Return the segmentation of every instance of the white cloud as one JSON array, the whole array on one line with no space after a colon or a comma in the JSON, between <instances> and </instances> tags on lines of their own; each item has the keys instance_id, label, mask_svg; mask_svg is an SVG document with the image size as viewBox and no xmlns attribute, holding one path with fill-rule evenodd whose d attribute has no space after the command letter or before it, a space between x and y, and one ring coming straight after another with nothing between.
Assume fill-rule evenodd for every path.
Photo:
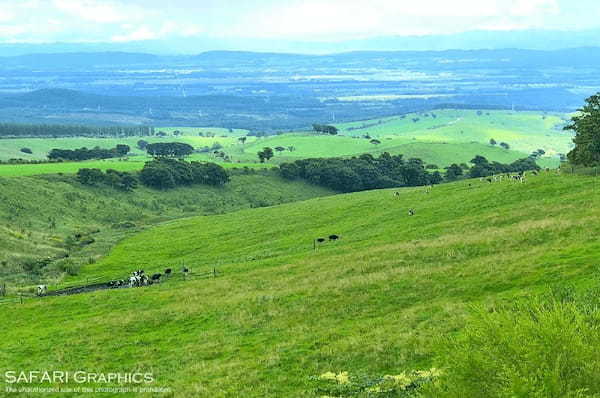
<instances>
[{"instance_id":1,"label":"white cloud","mask_svg":"<svg viewBox=\"0 0 600 398\"><path fill-rule=\"evenodd\" d=\"M260 37L287 37L304 38L317 36L322 38L326 36L330 38L348 35L354 36L385 35L419 35L433 33L452 33L480 26L501 26L505 29L530 26L522 18L559 13L560 9L557 0L374 0L330 0L326 2L319 0L303 0L255 10L246 20L253 22L232 29L229 35L252 35Z\"/></svg>"},{"instance_id":2,"label":"white cloud","mask_svg":"<svg viewBox=\"0 0 600 398\"><path fill-rule=\"evenodd\" d=\"M180 37L190 37L195 36L202 32L201 28L195 25L188 25L171 21L167 21L158 28L152 28L145 25L139 26L134 26L130 24L121 25L127 32L123 34L115 35L111 37L111 41L116 42L151 40L163 38L171 36Z\"/></svg>"},{"instance_id":3,"label":"white cloud","mask_svg":"<svg viewBox=\"0 0 600 398\"><path fill-rule=\"evenodd\" d=\"M5 6L0 6L0 23L10 21L16 18L16 16L14 12L9 8Z\"/></svg>"},{"instance_id":4,"label":"white cloud","mask_svg":"<svg viewBox=\"0 0 600 398\"><path fill-rule=\"evenodd\" d=\"M100 23L115 23L138 18L143 12L141 8L128 6L122 4L105 1L91 0L53 0L53 4L56 9L68 14L82 19L86 21Z\"/></svg>"}]
</instances>

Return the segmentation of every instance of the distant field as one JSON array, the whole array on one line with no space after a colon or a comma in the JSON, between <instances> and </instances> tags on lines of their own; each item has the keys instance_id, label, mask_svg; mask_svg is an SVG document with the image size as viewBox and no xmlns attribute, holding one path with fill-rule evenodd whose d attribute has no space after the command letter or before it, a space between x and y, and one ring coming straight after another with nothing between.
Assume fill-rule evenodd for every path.
<instances>
[{"instance_id":1,"label":"distant field","mask_svg":"<svg viewBox=\"0 0 600 398\"><path fill-rule=\"evenodd\" d=\"M47 174L56 174L60 173L67 174L71 174L75 173L82 168L97 168L102 170L111 169L122 171L136 171L142 169L146 161L151 158L141 157L131 159L127 161L111 160L104 160L77 162L51 163L47 164L16 164L0 165L0 177L6 177L29 176ZM268 168L273 166L269 164L251 163L219 163L225 168L245 167L258 168Z\"/></svg>"},{"instance_id":2,"label":"distant field","mask_svg":"<svg viewBox=\"0 0 600 398\"><path fill-rule=\"evenodd\" d=\"M182 131L184 135L176 137L171 135L163 138L157 137L100 138L75 137L63 138L38 138L0 139L0 160L7 160L13 158L32 159L37 160L46 158L50 150L55 148L66 149L74 149L83 147L92 148L96 146L103 148L112 148L119 144L125 144L130 146L132 155L138 155L145 154L145 152L137 148L137 143L140 139L151 143L158 142L171 142L175 141L188 143L196 148L213 145L215 143L219 143L224 146L231 145L238 142L235 136L222 137L221 134L225 134L226 129L204 129L218 134L214 137L202 137L197 135L191 135L192 131L197 132L202 129L195 128L191 129L178 128L168 129L161 128L156 130L169 133L175 130ZM32 150L32 154L27 154L20 151L21 148L28 148ZM240 130L231 134L236 134L241 135ZM253 140L249 136L248 141Z\"/></svg>"},{"instance_id":3,"label":"distant field","mask_svg":"<svg viewBox=\"0 0 600 398\"><path fill-rule=\"evenodd\" d=\"M508 143L512 149L528 153L538 149L544 149L550 156L559 153L566 153L570 150L572 135L562 129L568 119L566 115L535 112L514 112L503 110L454 110L450 109L410 114L400 117L395 117L341 124L336 125L343 134L362 136L367 134L375 138L379 138L392 136L431 142L470 142L474 141L487 144L490 139Z\"/></svg>"},{"instance_id":4,"label":"distant field","mask_svg":"<svg viewBox=\"0 0 600 398\"><path fill-rule=\"evenodd\" d=\"M244 146L238 145L225 149L234 161L238 160L242 162L255 161L257 152L264 147L294 147L293 151L286 150L281 152L275 152L275 157L269 162L277 164L309 157L331 157L359 155L365 153L379 154L386 151L392 154L403 154L405 158L418 157L428 163L444 167L452 163L468 162L476 155L482 155L489 159L505 163L526 157L528 153L511 150L506 150L499 147L477 142L431 142L409 139L402 137L387 136L381 139L381 144L375 145L371 143L366 139L359 139L347 136L317 136L307 133L288 134L260 139ZM546 158L540 159L539 164L545 167L557 167L559 163L558 158ZM204 155L208 160L210 155Z\"/></svg>"},{"instance_id":5,"label":"distant field","mask_svg":"<svg viewBox=\"0 0 600 398\"><path fill-rule=\"evenodd\" d=\"M247 136L244 145L238 139L246 134L247 130L232 130L220 128L170 127L156 129L167 133L168 137L138 137L117 139L73 138L43 139L12 139L0 140L0 161L12 158L43 159L52 148L70 149L99 146L107 149L121 143L131 146L134 159L145 154L135 146L139 139L154 142L178 141L187 143L198 149L218 143L233 162L257 163L257 152L264 147L283 147L285 151L277 152L270 163L277 164L302 158L352 156L368 153L377 154L387 151L393 154L402 154L406 157L418 157L429 163L444 167L452 163L467 162L476 155L482 155L493 161L508 162L528 156L534 150L543 149L547 155L538 162L545 167L556 167L559 163L558 154L567 154L572 145L572 135L562 130L568 115L533 112L519 112L484 110L438 110L393 117L339 124L340 134L336 136L319 135L309 131L301 131L262 138ZM31 171L39 172L75 172L81 164L24 168L23 175L31 175ZM110 166L103 162L98 166L120 170L134 170L142 166L111 161ZM193 159L217 161L212 153L194 154ZM21 166L13 166L17 169L0 169L0 175L19 175ZM491 138L499 144L505 141L510 147L509 151L489 144ZM19 152L22 147L30 148L34 154L29 155ZM214 133L215 137L198 136L200 134ZM180 136L172 135L175 130L182 132ZM370 143L372 138L379 140L379 144Z\"/></svg>"}]
</instances>

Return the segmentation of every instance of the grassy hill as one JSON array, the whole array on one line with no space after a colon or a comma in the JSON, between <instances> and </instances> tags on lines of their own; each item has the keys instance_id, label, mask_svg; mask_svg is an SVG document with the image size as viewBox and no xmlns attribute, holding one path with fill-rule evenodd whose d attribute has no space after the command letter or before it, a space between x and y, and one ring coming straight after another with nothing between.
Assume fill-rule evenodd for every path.
<instances>
[{"instance_id":1,"label":"grassy hill","mask_svg":"<svg viewBox=\"0 0 600 398\"><path fill-rule=\"evenodd\" d=\"M140 186L132 192L124 192L106 187L89 187L77 183L73 177L63 176L0 178L0 279L12 285L34 281L51 281L62 276L63 271L74 273L83 264L95 261L121 239L150 226L168 220L196 215L225 213L244 208L266 206L331 194L331 191L304 183L284 180L271 173L235 174L230 183L221 188L205 186L183 187L167 191L158 191ZM57 260L49 265L38 265L37 261L49 257ZM94 243L86 244L91 239Z\"/></svg>"},{"instance_id":2,"label":"grassy hill","mask_svg":"<svg viewBox=\"0 0 600 398\"><path fill-rule=\"evenodd\" d=\"M464 327L470 306L477 303L489 308L544 289L557 282L570 282L577 286L588 286L596 275L599 257L600 209L599 181L593 178L545 173L522 184L507 182L488 184L473 180L437 186L428 194L421 188L402 189L398 198L391 189L317 198L302 202L169 222L124 240L105 258L85 268L75 279L92 276L123 277L140 267L151 273L186 263L195 274L216 268L223 274L219 278L183 281L179 276L159 286L26 301L24 305L3 306L0 369L92 369L99 372L137 370L154 372L157 386L171 387L173 397L282 397L313 396L314 381L309 378L329 371L371 375L398 374L404 370L428 368L432 365L438 336L453 335ZM338 234L342 240L324 243L313 251L313 238ZM406 215L409 208L416 209L413 218Z\"/></svg>"}]
</instances>

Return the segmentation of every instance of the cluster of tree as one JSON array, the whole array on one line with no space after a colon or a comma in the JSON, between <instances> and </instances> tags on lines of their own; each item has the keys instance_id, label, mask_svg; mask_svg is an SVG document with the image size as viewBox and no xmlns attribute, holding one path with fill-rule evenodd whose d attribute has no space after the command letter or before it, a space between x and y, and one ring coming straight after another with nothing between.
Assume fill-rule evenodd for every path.
<instances>
[{"instance_id":1,"label":"cluster of tree","mask_svg":"<svg viewBox=\"0 0 600 398\"><path fill-rule=\"evenodd\" d=\"M167 143L154 143L146 145L146 150L148 154L156 158L177 158L181 159L192 154L195 149L190 145L185 143L173 142Z\"/></svg>"},{"instance_id":2,"label":"cluster of tree","mask_svg":"<svg viewBox=\"0 0 600 398\"><path fill-rule=\"evenodd\" d=\"M258 152L257 154L260 161L260 163L264 163L266 161L270 160L274 155L273 149L269 147L266 147L262 149L264 150Z\"/></svg>"},{"instance_id":3,"label":"cluster of tree","mask_svg":"<svg viewBox=\"0 0 600 398\"><path fill-rule=\"evenodd\" d=\"M108 149L97 147L90 149L83 147L75 150L63 149L52 149L48 155L48 159L53 160L61 159L63 160L78 161L94 159L105 159L125 156L130 150L129 145L119 144L114 148Z\"/></svg>"},{"instance_id":4,"label":"cluster of tree","mask_svg":"<svg viewBox=\"0 0 600 398\"><path fill-rule=\"evenodd\" d=\"M72 137L76 136L95 137L120 137L143 136L149 136L154 135L154 128L147 126L129 126L125 127L115 126L92 126L70 125L21 124L7 123L0 123L0 137Z\"/></svg>"},{"instance_id":5,"label":"cluster of tree","mask_svg":"<svg viewBox=\"0 0 600 398\"><path fill-rule=\"evenodd\" d=\"M579 110L578 115L573 117L571 123L564 128L566 130L574 131L576 135L573 140L575 146L567 155L568 160L575 165L592 166L596 166L600 164L600 93L587 98L583 108Z\"/></svg>"},{"instance_id":6,"label":"cluster of tree","mask_svg":"<svg viewBox=\"0 0 600 398\"><path fill-rule=\"evenodd\" d=\"M195 184L203 184L215 186L221 186L229 181L229 176L225 170L220 166L214 163L194 162L187 162L180 160L165 158L159 158L146 163L140 174L140 181L145 185L153 188L162 189L170 189L179 186L183 186Z\"/></svg>"},{"instance_id":7,"label":"cluster of tree","mask_svg":"<svg viewBox=\"0 0 600 398\"><path fill-rule=\"evenodd\" d=\"M335 126L329 125L313 124L312 126L314 131L320 133L328 134L332 135L336 135L338 134L338 130Z\"/></svg>"},{"instance_id":8,"label":"cluster of tree","mask_svg":"<svg viewBox=\"0 0 600 398\"><path fill-rule=\"evenodd\" d=\"M446 171L444 177L446 181L454 181L466 177L474 178L479 177L486 177L497 174L512 173L533 170L539 170L540 168L536 163L534 158L530 157L517 160L509 164L505 164L494 161L490 162L484 157L478 155L470 161L474 165L470 168L464 164L461 165L453 164L446 168Z\"/></svg>"},{"instance_id":9,"label":"cluster of tree","mask_svg":"<svg viewBox=\"0 0 600 398\"><path fill-rule=\"evenodd\" d=\"M101 170L96 168L81 168L77 173L77 179L81 184L93 186L103 184L108 185L114 188L126 191L130 191L137 187L138 181L134 175L130 173L117 171L118 170L108 169L105 173Z\"/></svg>"},{"instance_id":10,"label":"cluster of tree","mask_svg":"<svg viewBox=\"0 0 600 398\"><path fill-rule=\"evenodd\" d=\"M402 155L393 156L386 152L376 158L369 154L365 154L358 157L348 158L334 158L304 159L289 163L280 164L280 173L284 178L291 179L302 178L312 183L343 192L352 192L365 190L407 186L419 186L440 183L443 179L439 172L428 173L421 159L412 159L404 160Z\"/></svg>"}]
</instances>

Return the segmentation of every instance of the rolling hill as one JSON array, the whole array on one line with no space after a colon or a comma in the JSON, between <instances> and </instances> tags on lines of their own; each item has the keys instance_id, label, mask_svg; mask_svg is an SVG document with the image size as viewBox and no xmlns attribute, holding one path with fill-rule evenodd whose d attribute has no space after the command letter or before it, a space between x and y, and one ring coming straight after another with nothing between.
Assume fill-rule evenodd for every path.
<instances>
[{"instance_id":1,"label":"rolling hill","mask_svg":"<svg viewBox=\"0 0 600 398\"><path fill-rule=\"evenodd\" d=\"M428 195L423 188L385 190L331 196L278 206L168 222L122 241L110 254L71 279L76 282L89 277L122 278L141 267L150 273L187 265L195 275L217 268L219 278L182 280L179 275L160 285L144 288L103 291L68 297L49 297L3 307L0 368L91 369L100 372L135 370L154 373L156 386L169 387L173 397L275 397L314 396L314 376L328 371L372 375L397 374L405 370L429 368L435 363L435 341L441 336L458 334L467 322L470 305L479 304L490 308L565 282L580 286L590 285L597 272L600 225L600 198L597 179L580 176L565 176L552 172L529 178L525 184L504 181L492 184L471 180L437 186ZM314 250L314 238L340 234L340 241L322 243ZM417 213L411 218L406 214L410 207Z\"/></svg>"}]
</instances>

